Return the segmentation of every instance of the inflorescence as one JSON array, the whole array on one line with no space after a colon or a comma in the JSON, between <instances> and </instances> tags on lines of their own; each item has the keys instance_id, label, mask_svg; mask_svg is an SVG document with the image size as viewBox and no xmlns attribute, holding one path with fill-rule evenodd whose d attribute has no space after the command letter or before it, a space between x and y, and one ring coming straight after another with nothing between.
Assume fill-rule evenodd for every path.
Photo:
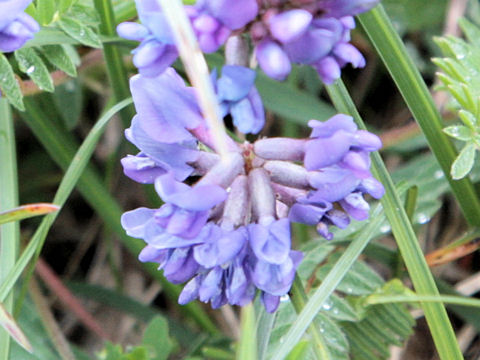
<instances>
[{"instance_id":1,"label":"inflorescence","mask_svg":"<svg viewBox=\"0 0 480 360\"><path fill-rule=\"evenodd\" d=\"M164 203L159 209L138 208L122 215L122 225L130 236L143 239L147 244L139 256L141 261L158 263L169 282L186 284L178 300L182 305L198 298L216 308L225 304L244 305L252 301L258 290L266 310L272 312L277 309L281 297L289 292L303 254L292 249L290 223L296 222L315 226L319 234L328 240L332 239L331 227L346 228L352 219L366 220L370 207L363 197L367 194L378 200L384 193L383 187L370 173L369 153L382 147L380 139L370 132L358 129L350 116L339 114L324 122L310 120L311 135L305 139L277 138L260 138L253 142L238 143L226 134L229 151L227 158L215 154L214 140L200 110L195 89L188 86L170 65L178 55L168 24L155 0L136 0L141 23L123 23L118 28L120 36L142 42L134 51L133 61L141 73L131 78L130 86L137 113L125 135L141 152L121 159L125 174L137 182L153 185ZM195 6L185 6L203 51L215 52L229 37L243 33L250 35L258 63L265 73L275 79L284 79L290 71L291 63L308 64L316 68L324 82L329 83L340 77L340 68L349 63L357 67L364 66L364 58L349 41L354 24L353 15L371 8L378 1L308 0L238 0L234 2L218 0L198 0ZM219 75L215 70L211 77L223 117L229 114L239 132L258 134L266 120L261 98L254 85L255 71L238 65L224 65Z\"/></svg>"}]
</instances>

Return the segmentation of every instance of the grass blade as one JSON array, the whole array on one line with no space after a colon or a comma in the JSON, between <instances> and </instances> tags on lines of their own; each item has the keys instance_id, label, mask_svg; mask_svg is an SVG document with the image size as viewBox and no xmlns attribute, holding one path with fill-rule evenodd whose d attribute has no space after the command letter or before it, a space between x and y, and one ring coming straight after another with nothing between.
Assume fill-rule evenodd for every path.
<instances>
[{"instance_id":1,"label":"grass blade","mask_svg":"<svg viewBox=\"0 0 480 360\"><path fill-rule=\"evenodd\" d=\"M15 144L15 139L12 115L7 100L0 98L0 138L0 211L4 211L18 206L18 195L17 166ZM0 282L4 281L8 274L14 266L18 250L19 242L19 229L18 222L12 222L0 226ZM10 351L10 337L8 333L0 328L0 360L8 360ZM7 312L11 312L13 307L12 304L13 295L3 298L0 302L3 302Z\"/></svg>"}]
</instances>

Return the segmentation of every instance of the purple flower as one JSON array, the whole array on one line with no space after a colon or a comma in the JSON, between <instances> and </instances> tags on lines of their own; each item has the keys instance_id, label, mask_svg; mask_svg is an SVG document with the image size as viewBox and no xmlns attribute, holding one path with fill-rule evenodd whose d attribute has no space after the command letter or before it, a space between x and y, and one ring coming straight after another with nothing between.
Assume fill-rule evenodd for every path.
<instances>
[{"instance_id":1,"label":"purple flower","mask_svg":"<svg viewBox=\"0 0 480 360\"><path fill-rule=\"evenodd\" d=\"M0 2L0 52L12 52L22 47L26 42L34 37L34 34L40 30L38 23L30 16L22 11L31 3L31 0L4 0Z\"/></svg>"},{"instance_id":2,"label":"purple flower","mask_svg":"<svg viewBox=\"0 0 480 360\"><path fill-rule=\"evenodd\" d=\"M309 125L312 129L310 140L306 143L305 148L304 164L307 170L314 170L323 168L340 162L347 154L350 150L361 151L363 150L368 152L378 150L381 146L381 142L378 137L366 131L358 131L357 127L350 116L340 114L335 116L324 122L313 120L309 121Z\"/></svg>"},{"instance_id":3,"label":"purple flower","mask_svg":"<svg viewBox=\"0 0 480 360\"><path fill-rule=\"evenodd\" d=\"M226 191L217 185L200 185L191 187L175 180L171 172L156 178L155 187L159 195L167 203L157 210L142 208L127 212L122 217L122 225L130 236L142 238L150 245L158 249L174 248L188 246L202 242L207 230L204 226L207 221L210 209L226 199Z\"/></svg>"},{"instance_id":4,"label":"purple flower","mask_svg":"<svg viewBox=\"0 0 480 360\"><path fill-rule=\"evenodd\" d=\"M199 264L206 268L211 268L216 266L220 266L230 261L236 257L244 247L248 238L248 233L244 227L229 231L221 228L221 227L210 222L207 226L207 234L204 242L194 247L194 257Z\"/></svg>"},{"instance_id":5,"label":"purple flower","mask_svg":"<svg viewBox=\"0 0 480 360\"><path fill-rule=\"evenodd\" d=\"M130 22L125 22L118 25L117 30L119 36L131 40L140 41L141 43L137 48L133 50L133 63L139 70L142 75L154 77L160 74L164 71L175 61L178 56L178 52L175 45L174 40L166 20L157 1L155 0L136 0L136 5L141 24Z\"/></svg>"},{"instance_id":6,"label":"purple flower","mask_svg":"<svg viewBox=\"0 0 480 360\"><path fill-rule=\"evenodd\" d=\"M328 85L340 77L341 68L349 63L355 68L365 66L365 60L358 50L350 42L350 32L355 26L353 15L366 11L375 5L379 1L341 1L322 1L314 3L307 3L301 8L294 8L278 12L278 9L267 9L262 19L253 24L250 31L253 40L256 44L256 55L259 65L267 75L277 80L284 80L288 75L291 69L291 63L312 65L317 71L322 80Z\"/></svg>"},{"instance_id":7,"label":"purple flower","mask_svg":"<svg viewBox=\"0 0 480 360\"><path fill-rule=\"evenodd\" d=\"M274 264L260 260L256 264L252 274L253 282L258 288L271 295L278 296L282 296L288 293L294 280L296 269L301 261L303 256L301 252L297 251L290 251L286 260L280 264Z\"/></svg>"},{"instance_id":8,"label":"purple flower","mask_svg":"<svg viewBox=\"0 0 480 360\"><path fill-rule=\"evenodd\" d=\"M254 70L239 66L227 65L222 68L222 76L216 81L217 95L224 116L229 112L232 116L234 125L243 133L251 133L256 134L263 128L265 121L264 109L260 95L254 85L256 75ZM216 72L212 76L216 78Z\"/></svg>"},{"instance_id":9,"label":"purple flower","mask_svg":"<svg viewBox=\"0 0 480 360\"><path fill-rule=\"evenodd\" d=\"M254 19L258 12L258 5L256 0L238 0L233 2L228 0L197 0L197 1L195 6L201 11L203 11L215 18L231 30L236 30L241 28Z\"/></svg>"},{"instance_id":10,"label":"purple flower","mask_svg":"<svg viewBox=\"0 0 480 360\"><path fill-rule=\"evenodd\" d=\"M141 123L142 120L137 114L132 121L131 127L125 131L127 139L142 151L135 156L129 155L121 160L124 169L124 173L132 179L141 183L154 183L155 179L168 171L173 173L177 180L183 180L193 173L193 168L189 164L193 163L199 157L199 153L196 149L196 143L193 139L179 143L165 143L157 141L150 136L149 133L142 128Z\"/></svg>"},{"instance_id":11,"label":"purple flower","mask_svg":"<svg viewBox=\"0 0 480 360\"><path fill-rule=\"evenodd\" d=\"M191 87L187 87L181 77L177 74L173 68L169 68L163 73L155 77L146 77L138 74L130 79L130 87L137 112L138 120L140 127L154 140L165 143L177 143L187 141L194 139L188 130L193 129L201 125L204 121L199 108L195 95L195 90Z\"/></svg>"}]
</instances>

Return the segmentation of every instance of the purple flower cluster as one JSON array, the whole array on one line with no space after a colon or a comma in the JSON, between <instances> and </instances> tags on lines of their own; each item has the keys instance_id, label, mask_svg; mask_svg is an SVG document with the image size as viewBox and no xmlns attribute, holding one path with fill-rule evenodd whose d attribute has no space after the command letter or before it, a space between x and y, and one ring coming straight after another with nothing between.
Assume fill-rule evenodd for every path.
<instances>
[{"instance_id":1,"label":"purple flower cluster","mask_svg":"<svg viewBox=\"0 0 480 360\"><path fill-rule=\"evenodd\" d=\"M178 53L174 43L172 35L157 0L136 0L137 9L141 23L126 22L119 25L116 30L120 36L131 40L142 42L134 51L133 63L139 69L140 73L147 76L155 76L161 73L171 65L178 58ZM198 0L195 5L185 7L199 42L202 51L209 53L214 52L224 44L233 31L240 29L256 17L258 10L257 0L237 0L233 2L222 0Z\"/></svg>"},{"instance_id":2,"label":"purple flower cluster","mask_svg":"<svg viewBox=\"0 0 480 360\"><path fill-rule=\"evenodd\" d=\"M351 218L360 221L368 219L369 205L363 198L364 194L368 194L377 199L383 196L384 188L370 173L370 164L369 153L382 147L379 137L364 130L359 130L350 116L339 114L324 122L313 120L309 122L312 132L310 138L301 140L281 138L262 139L257 141L254 148L256 154L265 160L264 168L269 172L281 201L290 206L288 216L291 221L316 226L318 233L328 240L332 239L333 235L329 230L330 224L344 229L349 223ZM294 163L303 160L304 167Z\"/></svg>"},{"instance_id":3,"label":"purple flower cluster","mask_svg":"<svg viewBox=\"0 0 480 360\"><path fill-rule=\"evenodd\" d=\"M329 85L340 77L342 67L349 63L354 67L363 67L366 61L361 54L350 42L350 32L355 26L354 15L368 10L377 4L379 0L239 0L233 2L225 0L200 0L194 5L185 7L202 50L208 53L217 51L232 34L249 33L255 46L255 53L259 65L267 75L277 80L283 80L290 74L292 63L310 65L314 67L323 81ZM178 56L170 31L156 0L136 0L139 16L141 23L121 23L118 28L119 36L142 42L134 51L133 61L143 75L155 76L164 71Z\"/></svg>"},{"instance_id":4,"label":"purple flower cluster","mask_svg":"<svg viewBox=\"0 0 480 360\"><path fill-rule=\"evenodd\" d=\"M342 67L349 63L356 68L365 66L365 60L361 54L350 42L350 32L355 26L354 15L368 10L379 2L374 0L366 1L327 1L300 0L288 2L281 0L279 6L266 8L262 17L251 26L250 33L252 38L256 45L256 55L259 65L267 75L277 80L284 80L291 71L291 63L311 65L316 69L320 77L326 84L330 84L340 77ZM267 7L271 1L266 1Z\"/></svg>"},{"instance_id":5,"label":"purple flower cluster","mask_svg":"<svg viewBox=\"0 0 480 360\"><path fill-rule=\"evenodd\" d=\"M384 188L370 173L369 153L381 147L380 138L366 131L359 130L350 116L338 114L325 122L310 120L312 132L308 139L266 138L240 144L224 133L228 156L215 154L215 141L198 105L196 89L187 86L170 64L179 56L165 19L155 0L136 0L141 23L122 23L117 30L121 36L142 42L134 51L133 61L141 73L131 78L130 86L137 113L125 135L141 152L121 159L125 174L139 183L153 184L164 205L157 209L139 208L125 213L120 221L130 236L142 239L147 243L139 257L141 261L157 263L167 279L176 284L185 283L178 302L184 304L196 299L210 303L215 308L228 304L241 306L251 302L258 292L267 311L276 311L281 297L289 292L303 254L292 249L290 229L291 221L316 226L318 233L329 241L333 236L330 227L346 228L351 219L366 220L370 207L363 197L367 194L378 199L383 195ZM350 62L356 67L364 65L364 58L349 42L350 31L354 26L353 15L371 8L378 1L310 0L240 0L233 2L222 0L201 0L186 9L202 49L207 52L216 51L229 37L247 31L251 34L260 67L272 78L283 79L290 73L291 62L315 66L325 83L331 82L340 76L340 68ZM243 133L258 134L266 122L261 97L254 85L256 71L240 66L226 64L218 75L216 70L210 75L221 115L231 117L236 128ZM244 64L246 57L240 45L235 51L227 44L229 63Z\"/></svg>"},{"instance_id":6,"label":"purple flower cluster","mask_svg":"<svg viewBox=\"0 0 480 360\"><path fill-rule=\"evenodd\" d=\"M40 28L37 22L30 16L24 12L25 8L30 4L32 0L2 0L0 3L0 52L12 52L22 47L25 43L27 41L33 38L34 34L39 31Z\"/></svg>"},{"instance_id":7,"label":"purple flower cluster","mask_svg":"<svg viewBox=\"0 0 480 360\"><path fill-rule=\"evenodd\" d=\"M253 300L258 290L267 311L272 312L277 308L281 297L289 291L303 254L291 248L290 221L296 221L316 225L320 234L330 240L329 225L345 227L351 217L360 221L368 216L368 205L363 198L365 192L377 198L383 194L383 187L370 175L368 153L381 147L380 140L373 134L357 129L351 118L345 115L338 115L326 122L311 120L312 133L309 139L262 138L254 143L238 144L228 137L229 156L224 160L207 148L213 149L211 135L200 112L194 89L186 86L181 78L171 67L156 77L134 76L130 84L137 113L126 133L127 138L141 150L139 154L122 159L125 174L139 183L152 183L165 204L158 209L139 208L122 215L122 225L130 236L143 239L147 244L140 256L140 261L157 262L170 282L186 284L179 298L181 305L196 299L211 303L214 308L227 304L243 305ZM252 91L252 74L243 67L225 66L219 79L212 75L223 112L242 119L239 126L255 132L264 124L257 119L263 119L263 108L256 105L256 91ZM192 175L200 179L190 186L182 182Z\"/></svg>"}]
</instances>

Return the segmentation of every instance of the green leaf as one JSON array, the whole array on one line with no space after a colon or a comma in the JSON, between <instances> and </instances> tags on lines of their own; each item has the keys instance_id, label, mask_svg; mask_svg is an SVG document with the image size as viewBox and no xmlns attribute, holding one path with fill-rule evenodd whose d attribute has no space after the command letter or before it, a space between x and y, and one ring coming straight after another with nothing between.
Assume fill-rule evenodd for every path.
<instances>
[{"instance_id":1,"label":"green leaf","mask_svg":"<svg viewBox=\"0 0 480 360\"><path fill-rule=\"evenodd\" d=\"M480 48L480 28L464 18L460 18L459 24L463 32L466 36L469 42L470 42L478 48Z\"/></svg>"},{"instance_id":2,"label":"green leaf","mask_svg":"<svg viewBox=\"0 0 480 360\"><path fill-rule=\"evenodd\" d=\"M7 222L17 221L35 216L47 214L59 210L59 206L53 204L43 203L38 203L36 204L31 204L18 207L4 212L0 212L0 224L3 224Z\"/></svg>"},{"instance_id":3,"label":"green leaf","mask_svg":"<svg viewBox=\"0 0 480 360\"><path fill-rule=\"evenodd\" d=\"M459 116L466 126L473 130L476 130L477 124L477 120L476 118L471 112L463 110L460 110L459 112Z\"/></svg>"},{"instance_id":4,"label":"green leaf","mask_svg":"<svg viewBox=\"0 0 480 360\"><path fill-rule=\"evenodd\" d=\"M59 22L60 27L70 36L85 45L96 48L101 48L102 46L99 38L92 29L85 25L75 19L63 17Z\"/></svg>"},{"instance_id":5,"label":"green leaf","mask_svg":"<svg viewBox=\"0 0 480 360\"><path fill-rule=\"evenodd\" d=\"M150 323L145 331L143 338L142 343L148 351L148 359L153 360L164 360L168 359L169 355L173 349L173 345L172 341L169 336L168 325L166 319L157 315Z\"/></svg>"},{"instance_id":6,"label":"green leaf","mask_svg":"<svg viewBox=\"0 0 480 360\"><path fill-rule=\"evenodd\" d=\"M474 143L470 142L464 147L455 161L452 165L451 174L454 179L460 179L464 177L469 173L473 166L475 157L476 148Z\"/></svg>"},{"instance_id":7,"label":"green leaf","mask_svg":"<svg viewBox=\"0 0 480 360\"><path fill-rule=\"evenodd\" d=\"M69 55L67 51L63 45L47 45L42 48L42 54L46 57L49 62L72 77L76 77L77 73L75 64L73 59Z\"/></svg>"},{"instance_id":8,"label":"green leaf","mask_svg":"<svg viewBox=\"0 0 480 360\"><path fill-rule=\"evenodd\" d=\"M325 120L334 115L335 113L333 108L320 100L315 96L305 91L299 89L287 83L279 83L267 77L266 75L259 73L256 83L257 88L261 95L264 105L266 108L287 119L306 126L307 119L312 119Z\"/></svg>"},{"instance_id":9,"label":"green leaf","mask_svg":"<svg viewBox=\"0 0 480 360\"><path fill-rule=\"evenodd\" d=\"M384 284L380 276L364 263L359 260L352 265L352 267L337 286L337 290L343 292L348 295L366 295L371 293ZM335 253L329 258L328 263L320 268L317 272L317 276L320 280L324 280L325 278L335 265L341 255L340 253Z\"/></svg>"},{"instance_id":10,"label":"green leaf","mask_svg":"<svg viewBox=\"0 0 480 360\"><path fill-rule=\"evenodd\" d=\"M19 65L20 70L25 73L37 84L40 89L48 91L53 92L54 88L53 81L48 70L40 56L36 53L34 49L30 48L23 48L15 51L15 57Z\"/></svg>"},{"instance_id":11,"label":"green leaf","mask_svg":"<svg viewBox=\"0 0 480 360\"><path fill-rule=\"evenodd\" d=\"M23 96L18 82L16 78L13 70L10 64L5 56L0 52L0 89L2 93L13 106L22 111L26 110L23 103Z\"/></svg>"},{"instance_id":12,"label":"green leaf","mask_svg":"<svg viewBox=\"0 0 480 360\"><path fill-rule=\"evenodd\" d=\"M55 0L37 0L37 18L40 24L45 26L50 24L52 21L54 17L56 11L56 7Z\"/></svg>"},{"instance_id":13,"label":"green leaf","mask_svg":"<svg viewBox=\"0 0 480 360\"><path fill-rule=\"evenodd\" d=\"M83 97L83 90L79 80L76 78L57 86L53 95L53 100L58 109L65 126L69 130L74 129L77 125L82 111Z\"/></svg>"},{"instance_id":14,"label":"green leaf","mask_svg":"<svg viewBox=\"0 0 480 360\"><path fill-rule=\"evenodd\" d=\"M453 125L455 126L450 126L443 129L444 132L448 135L456 139L464 141L467 141L472 139L473 134L472 130L465 126L459 125Z\"/></svg>"}]
</instances>

